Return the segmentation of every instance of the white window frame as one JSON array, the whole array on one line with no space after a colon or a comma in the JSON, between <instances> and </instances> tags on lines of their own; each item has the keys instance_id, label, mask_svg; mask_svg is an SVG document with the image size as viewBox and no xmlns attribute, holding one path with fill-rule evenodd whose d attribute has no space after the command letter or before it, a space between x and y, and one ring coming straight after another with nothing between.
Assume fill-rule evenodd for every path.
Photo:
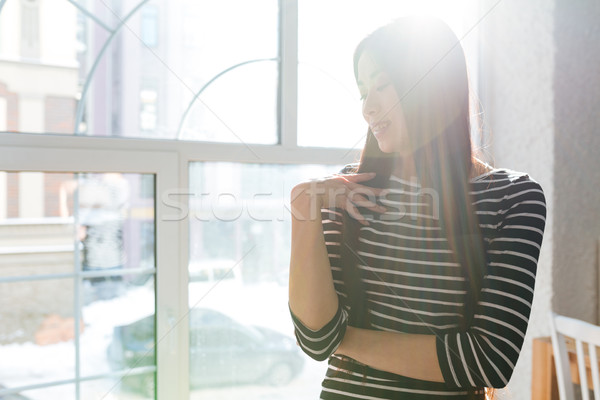
<instances>
[{"instance_id":1,"label":"white window frame","mask_svg":"<svg viewBox=\"0 0 600 400\"><path fill-rule=\"evenodd\" d=\"M157 349L157 399L189 398L189 344L188 297L189 227L188 218L180 218L180 210L167 205L175 200L187 205L187 198L179 199L171 197L167 203L163 201L164 196L174 193L184 193L189 191L189 166L190 162L213 161L244 163L292 164L326 164L335 165L355 161L356 151L345 149L308 148L289 145L251 145L207 143L142 139L104 138L94 137L0 133L0 171L81 172L102 172L145 173L156 175L155 201L156 205L156 279Z\"/></svg>"},{"instance_id":2,"label":"white window frame","mask_svg":"<svg viewBox=\"0 0 600 400\"><path fill-rule=\"evenodd\" d=\"M181 387L174 382L181 382L181 377L187 375L184 360L178 359L177 355L187 353L187 341L181 339L187 337L187 324L185 320L187 300L187 277L181 261L181 249L171 243L182 243L181 235L186 231L185 221L158 222L169 219L174 210L165 205L157 195L155 212L156 226L156 265L157 371L159 398L165 399L176 393L179 399ZM122 149L92 149L83 141L82 147L66 146L61 137L48 138L54 143L39 144L39 134L34 143L28 134L19 139L27 140L31 145L17 146L8 146L4 144L0 147L1 170L6 171L76 172L115 172L156 174L156 193L166 193L179 185L179 166L177 153L162 151L141 151ZM76 363L76 373L73 382L79 380L79 367ZM73 302L78 303L76 295ZM77 319L80 313L74 313Z\"/></svg>"}]
</instances>

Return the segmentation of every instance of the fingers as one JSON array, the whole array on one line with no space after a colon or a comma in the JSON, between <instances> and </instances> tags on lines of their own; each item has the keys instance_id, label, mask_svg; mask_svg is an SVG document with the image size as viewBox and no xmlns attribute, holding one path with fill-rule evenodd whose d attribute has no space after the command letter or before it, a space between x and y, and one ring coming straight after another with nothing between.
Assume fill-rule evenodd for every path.
<instances>
[{"instance_id":1,"label":"fingers","mask_svg":"<svg viewBox=\"0 0 600 400\"><path fill-rule=\"evenodd\" d=\"M349 175L355 179L353 180L360 181L372 179L376 176L376 173L374 172L364 172L362 173L351 174Z\"/></svg>"},{"instance_id":2,"label":"fingers","mask_svg":"<svg viewBox=\"0 0 600 400\"><path fill-rule=\"evenodd\" d=\"M381 196L385 194L389 190L386 188L380 188L363 185L355 182L368 180L373 178L371 176L365 179L364 175L368 175L371 173L367 173L363 174L354 175L356 176L363 175L357 178L343 176L350 179L347 179L347 186L353 190L365 192L367 194L373 194L377 196Z\"/></svg>"},{"instance_id":3,"label":"fingers","mask_svg":"<svg viewBox=\"0 0 600 400\"><path fill-rule=\"evenodd\" d=\"M359 182L366 181L372 179L376 176L376 172L364 172L366 173L346 174L333 174L334 177L341 177L345 180L352 183L355 182ZM380 191L385 189L382 188L372 188ZM361 185L359 186L363 186L365 185Z\"/></svg>"},{"instance_id":4,"label":"fingers","mask_svg":"<svg viewBox=\"0 0 600 400\"><path fill-rule=\"evenodd\" d=\"M376 173L372 172L368 172L366 173L362 173L343 175L339 175L342 176L352 182L357 182L364 181L372 179L376 176Z\"/></svg>"},{"instance_id":5,"label":"fingers","mask_svg":"<svg viewBox=\"0 0 600 400\"><path fill-rule=\"evenodd\" d=\"M369 225L369 222L360 214L355 206L349 201L347 206L346 209L349 214L350 215L364 225Z\"/></svg>"},{"instance_id":6,"label":"fingers","mask_svg":"<svg viewBox=\"0 0 600 400\"><path fill-rule=\"evenodd\" d=\"M360 222L364 225L370 225L368 221L358 210L356 206L367 208L373 211L383 213L387 211L387 209L385 206L374 203L363 196L359 194L354 194L351 199L350 196L346 198L346 206L345 208L349 214Z\"/></svg>"},{"instance_id":7,"label":"fingers","mask_svg":"<svg viewBox=\"0 0 600 400\"><path fill-rule=\"evenodd\" d=\"M363 207L374 212L385 213L388 209L384 206L376 203L374 200L390 191L386 188L380 188L363 185L357 182L362 182L367 181L375 177L375 173L360 173L358 174L334 174L332 179L326 177L323 181L324 185L323 187L324 191L323 195L325 200L324 204L335 205L346 210L350 216L365 225L369 225L368 221L359 211L357 207Z\"/></svg>"},{"instance_id":8,"label":"fingers","mask_svg":"<svg viewBox=\"0 0 600 400\"><path fill-rule=\"evenodd\" d=\"M357 205L371 210L377 212L386 212L387 210L386 206L380 205L366 198L361 194L353 193L351 191L352 196L351 201Z\"/></svg>"},{"instance_id":9,"label":"fingers","mask_svg":"<svg viewBox=\"0 0 600 400\"><path fill-rule=\"evenodd\" d=\"M376 199L374 198L387 195L391 191L387 188L382 188L372 187L355 183L349 183L346 185L350 190L348 197L354 198L357 194L364 195L369 199ZM375 203L371 201L370 204L365 202L365 207L375 205Z\"/></svg>"}]
</instances>

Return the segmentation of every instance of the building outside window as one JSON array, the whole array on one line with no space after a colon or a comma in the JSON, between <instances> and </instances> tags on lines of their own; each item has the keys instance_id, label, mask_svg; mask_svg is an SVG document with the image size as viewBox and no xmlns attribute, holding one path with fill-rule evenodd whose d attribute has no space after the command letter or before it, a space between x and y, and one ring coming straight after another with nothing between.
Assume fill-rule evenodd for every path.
<instances>
[{"instance_id":1,"label":"building outside window","mask_svg":"<svg viewBox=\"0 0 600 400\"><path fill-rule=\"evenodd\" d=\"M141 39L144 45L150 47L156 47L158 43L158 37L159 33L158 29L159 23L159 14L158 9L156 5L148 5L142 10L141 21Z\"/></svg>"}]
</instances>

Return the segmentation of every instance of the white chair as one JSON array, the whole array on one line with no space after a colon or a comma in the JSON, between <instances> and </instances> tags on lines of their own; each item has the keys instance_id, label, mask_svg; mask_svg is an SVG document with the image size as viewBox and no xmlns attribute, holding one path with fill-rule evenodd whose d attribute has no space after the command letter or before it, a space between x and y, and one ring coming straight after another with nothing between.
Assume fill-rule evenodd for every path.
<instances>
[{"instance_id":1,"label":"white chair","mask_svg":"<svg viewBox=\"0 0 600 400\"><path fill-rule=\"evenodd\" d=\"M574 339L576 344L577 361L582 395L582 400L589 400L589 392L584 353L584 343L588 344L589 353L594 391L594 396L595 400L600 400L600 375L598 365L598 359L596 351L596 346L600 346L600 327L580 320L560 315L550 310L551 332L552 344L557 376L559 392L561 400L575 400L574 390L570 371L569 358L565 338L567 336Z\"/></svg>"}]
</instances>

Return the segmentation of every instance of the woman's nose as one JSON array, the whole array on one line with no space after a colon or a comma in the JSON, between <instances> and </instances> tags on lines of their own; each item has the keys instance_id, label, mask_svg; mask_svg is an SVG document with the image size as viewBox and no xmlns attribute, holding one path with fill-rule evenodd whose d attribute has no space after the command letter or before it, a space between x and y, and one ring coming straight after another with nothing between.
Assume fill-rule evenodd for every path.
<instances>
[{"instance_id":1,"label":"woman's nose","mask_svg":"<svg viewBox=\"0 0 600 400\"><path fill-rule=\"evenodd\" d=\"M363 103L362 107L363 111L363 114L365 118L372 117L373 115L377 115L379 107L379 103L375 96L371 94L368 94L364 100Z\"/></svg>"}]
</instances>

